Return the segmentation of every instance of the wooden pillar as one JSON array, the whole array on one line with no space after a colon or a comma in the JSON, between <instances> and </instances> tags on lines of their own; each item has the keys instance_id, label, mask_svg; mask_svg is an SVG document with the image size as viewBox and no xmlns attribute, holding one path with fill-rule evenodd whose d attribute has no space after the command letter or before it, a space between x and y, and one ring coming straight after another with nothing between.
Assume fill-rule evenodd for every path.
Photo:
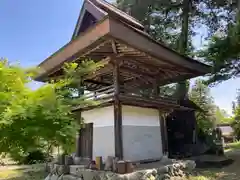
<instances>
[{"instance_id":1,"label":"wooden pillar","mask_svg":"<svg viewBox=\"0 0 240 180\"><path fill-rule=\"evenodd\" d=\"M162 134L163 148L163 153L165 153L165 155L168 151L168 137L167 132L166 117L163 115L161 115L161 120Z\"/></svg>"},{"instance_id":2,"label":"wooden pillar","mask_svg":"<svg viewBox=\"0 0 240 180\"><path fill-rule=\"evenodd\" d=\"M158 109L159 119L160 130L162 143L162 150L163 154L167 153L168 149L167 151L167 146L166 131L166 125L164 115L163 117L161 109ZM154 96L158 97L160 92L159 87L157 83L158 82L156 82L153 87L154 89Z\"/></svg>"},{"instance_id":3,"label":"wooden pillar","mask_svg":"<svg viewBox=\"0 0 240 180\"><path fill-rule=\"evenodd\" d=\"M81 136L81 127L80 128L80 129L77 130L76 137L76 157L81 157L82 154L81 149L82 140ZM81 111L78 111L77 114L76 118L77 118L78 125L81 126L81 122L82 120ZM83 95L84 93L84 91L81 87L82 84L80 82L79 93L79 97Z\"/></svg>"},{"instance_id":4,"label":"wooden pillar","mask_svg":"<svg viewBox=\"0 0 240 180\"><path fill-rule=\"evenodd\" d=\"M122 108L121 103L119 99L120 87L120 74L119 61L118 63L117 59L113 65L113 72L114 90L114 127L115 145L115 156L119 158L119 159L123 159L123 151L122 132Z\"/></svg>"},{"instance_id":5,"label":"wooden pillar","mask_svg":"<svg viewBox=\"0 0 240 180\"><path fill-rule=\"evenodd\" d=\"M81 150L81 143L82 145L81 141L82 137L81 139L81 131L80 133L81 129L78 129L76 135L76 155L77 157L81 157L81 153L82 155ZM81 111L78 111L77 114L77 120L80 121L81 117Z\"/></svg>"}]
</instances>

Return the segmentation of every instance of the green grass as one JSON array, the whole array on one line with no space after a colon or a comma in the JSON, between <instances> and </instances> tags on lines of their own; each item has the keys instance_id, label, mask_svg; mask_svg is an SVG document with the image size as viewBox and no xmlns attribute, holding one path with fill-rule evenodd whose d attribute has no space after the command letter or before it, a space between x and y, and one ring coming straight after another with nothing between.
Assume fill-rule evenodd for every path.
<instances>
[{"instance_id":1,"label":"green grass","mask_svg":"<svg viewBox=\"0 0 240 180\"><path fill-rule=\"evenodd\" d=\"M240 150L240 141L236 141L238 142L235 142L227 144L227 147L225 151L227 152L230 151Z\"/></svg>"},{"instance_id":2,"label":"green grass","mask_svg":"<svg viewBox=\"0 0 240 180\"><path fill-rule=\"evenodd\" d=\"M191 175L188 179L189 180L215 180L219 178L220 174L220 173L213 170L214 171L198 171L195 175Z\"/></svg>"}]
</instances>

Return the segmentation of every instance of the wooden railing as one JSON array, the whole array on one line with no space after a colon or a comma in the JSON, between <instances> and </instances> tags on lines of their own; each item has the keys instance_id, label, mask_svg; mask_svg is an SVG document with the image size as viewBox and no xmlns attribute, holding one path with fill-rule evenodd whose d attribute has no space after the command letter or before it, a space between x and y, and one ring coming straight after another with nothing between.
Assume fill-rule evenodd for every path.
<instances>
[{"instance_id":1,"label":"wooden railing","mask_svg":"<svg viewBox=\"0 0 240 180\"><path fill-rule=\"evenodd\" d=\"M112 84L111 86L109 86L99 89L96 91L92 92L88 92L84 94L84 99L91 100L103 100L111 98L113 98L114 94L114 88Z\"/></svg>"},{"instance_id":2,"label":"wooden railing","mask_svg":"<svg viewBox=\"0 0 240 180\"><path fill-rule=\"evenodd\" d=\"M129 99L139 101L139 100L148 101L150 104L151 102L151 101L156 104L156 103L160 103L160 104L164 103L175 104L177 105L178 104L177 100L169 96L164 95L162 94L157 96L152 93L146 94L144 94L140 92L132 92L131 90L127 89L125 89L122 85L120 88L120 99L121 101L121 97L125 100ZM97 102L97 104L100 104L113 101L114 99L114 91L115 93L114 86L112 85L96 90L98 91L85 93L83 98L86 100L93 100Z\"/></svg>"},{"instance_id":3,"label":"wooden railing","mask_svg":"<svg viewBox=\"0 0 240 180\"><path fill-rule=\"evenodd\" d=\"M170 96L162 94L157 95L153 95L155 94L151 92L149 93L133 92L132 92L121 87L120 93L123 95L128 96L135 97L139 99L142 98L140 99L152 100L156 102L157 101L161 101L168 102L173 104L177 104L179 102L176 99Z\"/></svg>"}]
</instances>

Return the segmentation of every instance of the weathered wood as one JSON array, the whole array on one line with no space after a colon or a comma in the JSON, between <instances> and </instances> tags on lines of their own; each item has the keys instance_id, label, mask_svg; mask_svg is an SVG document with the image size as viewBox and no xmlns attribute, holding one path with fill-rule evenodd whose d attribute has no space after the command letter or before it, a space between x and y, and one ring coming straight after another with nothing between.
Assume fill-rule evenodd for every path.
<instances>
[{"instance_id":1,"label":"weathered wood","mask_svg":"<svg viewBox=\"0 0 240 180\"><path fill-rule=\"evenodd\" d=\"M92 159L93 143L93 123L88 123L83 125L85 126L83 128L82 126L80 137L81 141L81 145L80 147L81 151L80 152L80 156L77 157L89 158Z\"/></svg>"},{"instance_id":2,"label":"weathered wood","mask_svg":"<svg viewBox=\"0 0 240 180\"><path fill-rule=\"evenodd\" d=\"M119 159L123 159L123 152L122 133L122 108L121 103L119 98L120 90L120 70L118 61L115 61L113 68L114 87L114 127L115 145L115 156L119 158Z\"/></svg>"},{"instance_id":3,"label":"weathered wood","mask_svg":"<svg viewBox=\"0 0 240 180\"><path fill-rule=\"evenodd\" d=\"M144 67L149 69L153 69L155 72L156 70L163 73L165 72L169 72L176 73L176 72L185 74L189 74L193 73L193 72L187 69L185 69L181 67L176 68L176 67L170 65L164 64L157 64L150 61L153 58L149 58L148 57L149 61L148 61L141 60L141 58L130 56L125 56L120 58L123 59L123 62L124 64L127 60L127 63L134 63L136 65Z\"/></svg>"},{"instance_id":4,"label":"weathered wood","mask_svg":"<svg viewBox=\"0 0 240 180\"><path fill-rule=\"evenodd\" d=\"M167 133L167 129L165 119L163 115L162 116L163 112L159 109L159 120L161 132L162 142L162 150L163 154L165 154L168 152L168 148Z\"/></svg>"},{"instance_id":5,"label":"weathered wood","mask_svg":"<svg viewBox=\"0 0 240 180\"><path fill-rule=\"evenodd\" d=\"M113 52L115 53L113 54L118 54L118 52L115 41L113 39L111 42Z\"/></svg>"}]
</instances>

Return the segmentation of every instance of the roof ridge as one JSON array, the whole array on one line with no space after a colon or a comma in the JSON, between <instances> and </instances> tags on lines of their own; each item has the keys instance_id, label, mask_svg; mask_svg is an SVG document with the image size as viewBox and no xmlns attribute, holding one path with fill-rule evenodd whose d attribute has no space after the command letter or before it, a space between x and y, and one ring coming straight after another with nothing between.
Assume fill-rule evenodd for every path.
<instances>
[{"instance_id":1,"label":"roof ridge","mask_svg":"<svg viewBox=\"0 0 240 180\"><path fill-rule=\"evenodd\" d=\"M96 6L104 10L105 11L107 10L112 12L113 13L114 13L123 19L129 21L139 28L139 29L144 30L144 25L138 20L132 16L125 12L121 10L111 3L108 2L104 0L87 0L91 2Z\"/></svg>"}]
</instances>

